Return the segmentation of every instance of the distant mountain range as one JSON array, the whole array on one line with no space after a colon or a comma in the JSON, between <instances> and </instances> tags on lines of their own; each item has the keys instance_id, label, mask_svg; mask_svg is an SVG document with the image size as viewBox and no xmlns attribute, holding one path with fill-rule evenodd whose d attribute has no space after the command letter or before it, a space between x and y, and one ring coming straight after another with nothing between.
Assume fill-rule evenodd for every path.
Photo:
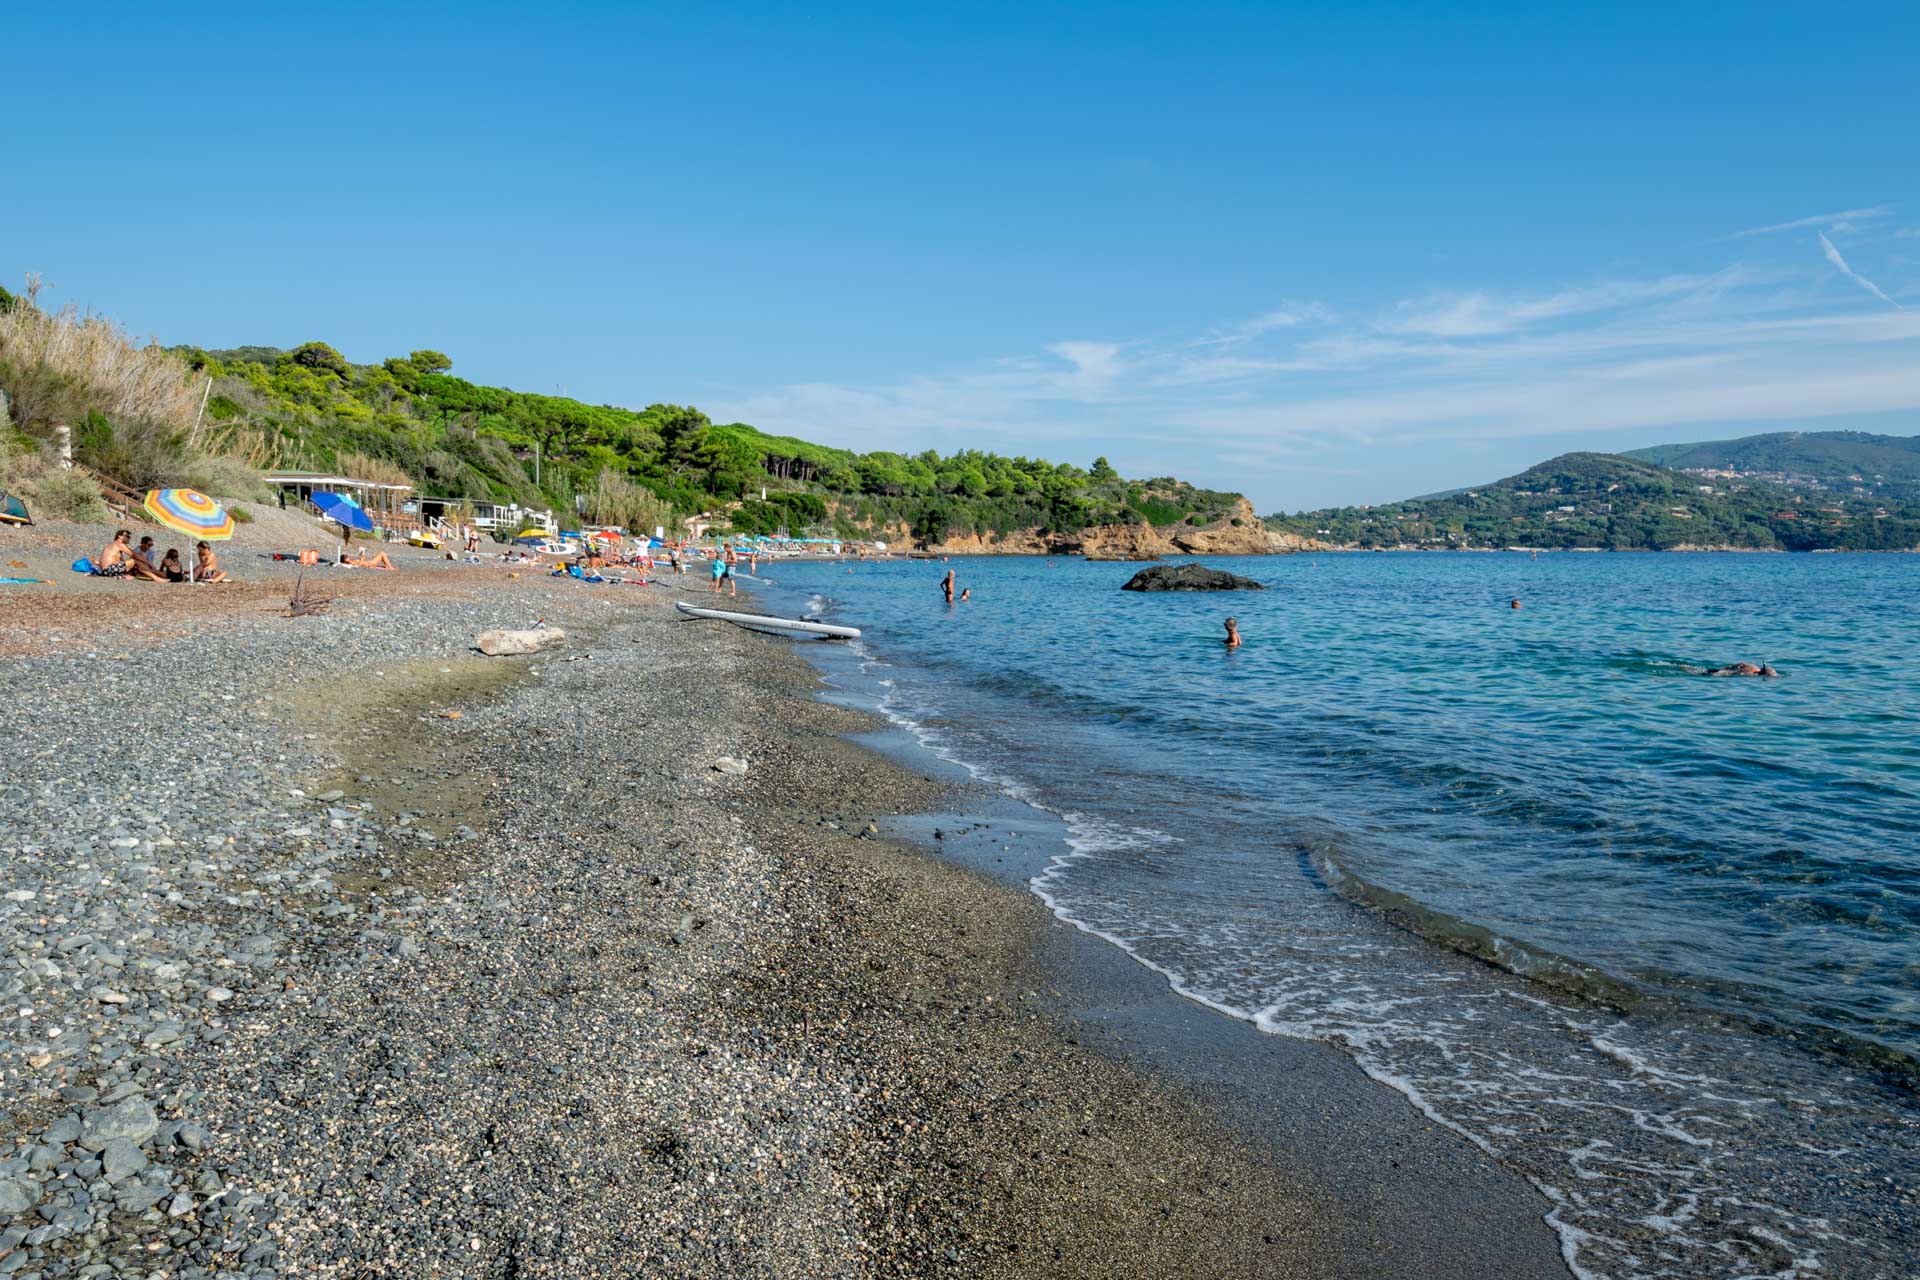
<instances>
[{"instance_id":1,"label":"distant mountain range","mask_svg":"<svg viewBox=\"0 0 1920 1280\"><path fill-rule=\"evenodd\" d=\"M1661 446L1625 454L1569 453L1489 485L1390 504L1268 516L1267 528L1344 547L1445 549L1519 547L1642 550L1706 547L1763 550L1920 550L1920 438L1830 432L1768 434L1726 441Z\"/></svg>"}]
</instances>

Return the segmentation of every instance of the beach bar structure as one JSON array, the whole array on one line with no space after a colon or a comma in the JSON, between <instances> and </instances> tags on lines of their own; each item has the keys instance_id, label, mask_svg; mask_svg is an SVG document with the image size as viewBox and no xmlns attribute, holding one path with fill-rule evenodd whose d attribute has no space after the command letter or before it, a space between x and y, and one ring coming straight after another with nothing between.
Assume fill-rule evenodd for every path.
<instances>
[{"instance_id":1,"label":"beach bar structure","mask_svg":"<svg viewBox=\"0 0 1920 1280\"><path fill-rule=\"evenodd\" d=\"M427 527L468 523L485 532L504 531L508 537L527 527L538 527L551 533L559 528L552 510L530 508L512 503L498 503L464 498L423 496L407 505Z\"/></svg>"},{"instance_id":2,"label":"beach bar structure","mask_svg":"<svg viewBox=\"0 0 1920 1280\"><path fill-rule=\"evenodd\" d=\"M459 523L469 523L483 531L504 530L509 536L523 528L534 525L550 531L558 527L552 511L464 498L416 496L412 484L366 481L338 475L307 472L271 472L263 478L298 503L308 503L315 492L332 492L350 497L362 506L376 525L390 533L406 535L423 528L442 532Z\"/></svg>"},{"instance_id":3,"label":"beach bar structure","mask_svg":"<svg viewBox=\"0 0 1920 1280\"><path fill-rule=\"evenodd\" d=\"M330 492L350 497L362 507L375 524L390 530L406 530L418 524L417 518L411 514L409 496L413 491L412 484L366 481L344 476L304 472L269 472L263 477L265 482L278 488L289 499L302 503L310 502L315 492Z\"/></svg>"}]
</instances>

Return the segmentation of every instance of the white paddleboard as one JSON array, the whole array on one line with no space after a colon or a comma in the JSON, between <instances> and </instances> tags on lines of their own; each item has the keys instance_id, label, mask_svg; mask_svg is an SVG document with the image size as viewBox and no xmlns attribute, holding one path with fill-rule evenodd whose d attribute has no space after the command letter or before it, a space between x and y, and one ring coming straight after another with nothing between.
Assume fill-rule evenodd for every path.
<instances>
[{"instance_id":1,"label":"white paddleboard","mask_svg":"<svg viewBox=\"0 0 1920 1280\"><path fill-rule=\"evenodd\" d=\"M682 612L694 617L724 621L754 629L796 632L830 638L857 639L862 635L859 629L798 619L788 619L698 607L682 601L676 601L676 607Z\"/></svg>"}]
</instances>

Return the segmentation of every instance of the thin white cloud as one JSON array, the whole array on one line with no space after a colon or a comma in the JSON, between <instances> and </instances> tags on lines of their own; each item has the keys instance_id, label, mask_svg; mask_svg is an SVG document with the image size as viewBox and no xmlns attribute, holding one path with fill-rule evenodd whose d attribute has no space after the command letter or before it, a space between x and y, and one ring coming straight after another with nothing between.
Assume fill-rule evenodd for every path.
<instances>
[{"instance_id":1,"label":"thin white cloud","mask_svg":"<svg viewBox=\"0 0 1920 1280\"><path fill-rule=\"evenodd\" d=\"M1815 227L1831 228L1838 224L1883 218L1893 214L1893 206L1880 205L1869 208L1840 211L1735 232L1722 239L1736 239Z\"/></svg>"},{"instance_id":2,"label":"thin white cloud","mask_svg":"<svg viewBox=\"0 0 1920 1280\"><path fill-rule=\"evenodd\" d=\"M1729 272L1706 276L1675 275L1651 280L1616 280L1535 297L1500 296L1481 291L1401 301L1381 327L1393 332L1450 337L1478 337L1512 332L1541 322L1610 311L1640 304L1725 288L1730 282Z\"/></svg>"},{"instance_id":3,"label":"thin white cloud","mask_svg":"<svg viewBox=\"0 0 1920 1280\"><path fill-rule=\"evenodd\" d=\"M1892 306L1900 306L1875 284L1853 270L1841 254L1825 234L1820 233L1818 239L1827 260L1843 274L1876 297Z\"/></svg>"},{"instance_id":4,"label":"thin white cloud","mask_svg":"<svg viewBox=\"0 0 1920 1280\"><path fill-rule=\"evenodd\" d=\"M1230 346L1244 344L1272 332L1327 321L1332 314L1318 302L1286 303L1249 321L1224 329L1216 330L1192 342L1193 346Z\"/></svg>"}]
</instances>

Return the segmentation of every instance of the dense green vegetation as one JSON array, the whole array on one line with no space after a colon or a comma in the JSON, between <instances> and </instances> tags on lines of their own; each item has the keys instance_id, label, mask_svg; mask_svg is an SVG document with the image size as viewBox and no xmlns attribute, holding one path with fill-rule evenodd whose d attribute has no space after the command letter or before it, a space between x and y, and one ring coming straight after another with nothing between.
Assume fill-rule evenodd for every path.
<instances>
[{"instance_id":1,"label":"dense green vegetation","mask_svg":"<svg viewBox=\"0 0 1920 1280\"><path fill-rule=\"evenodd\" d=\"M405 474L427 495L582 510L588 518L637 526L741 503L727 518L740 532L807 531L848 535L904 525L923 542L965 533L1002 534L1019 529L1068 530L1111 521L1206 522L1230 511L1239 495L1196 489L1170 478L1127 482L1100 458L1089 468L969 450L954 454L856 453L765 433L745 424L715 424L694 407L662 404L631 410L471 383L453 374L448 356L428 349L372 365L353 365L325 343L311 342L289 351L262 347L180 352L192 369L212 377L209 416L257 432L282 466L339 469L377 480L382 469Z\"/></svg>"},{"instance_id":2,"label":"dense green vegetation","mask_svg":"<svg viewBox=\"0 0 1920 1280\"><path fill-rule=\"evenodd\" d=\"M1511 546L1640 550L1703 546L1796 550L1907 549L1920 546L1920 500L1897 501L1743 478L1706 478L1626 456L1573 452L1485 487L1373 507L1353 507L1267 518L1268 527L1358 547L1486 548Z\"/></svg>"}]
</instances>

